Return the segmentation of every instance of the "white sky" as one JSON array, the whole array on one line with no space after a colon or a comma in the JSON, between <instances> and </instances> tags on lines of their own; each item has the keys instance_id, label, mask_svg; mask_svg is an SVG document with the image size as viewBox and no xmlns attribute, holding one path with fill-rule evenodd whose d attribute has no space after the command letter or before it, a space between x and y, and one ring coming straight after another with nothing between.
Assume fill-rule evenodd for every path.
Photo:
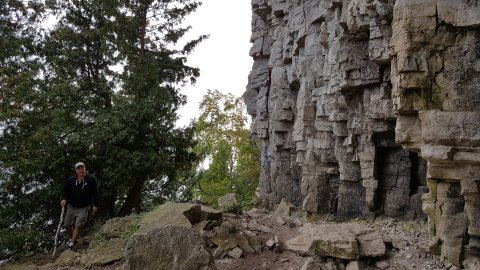
<instances>
[{"instance_id":1,"label":"white sky","mask_svg":"<svg viewBox=\"0 0 480 270\"><path fill-rule=\"evenodd\" d=\"M180 119L176 124L183 126L189 124L192 119L199 116L198 107L200 101L208 89L217 90L224 93L231 93L236 96L240 96L244 93L248 80L248 76L254 60L248 55L251 45L249 41L251 33L251 0L203 0L203 5L186 19L186 24L193 26L188 36L192 39L202 34L207 34L211 36L199 45L192 54L188 56L188 65L200 68L200 76L193 87L188 85L180 92L188 97L187 104L179 110Z\"/></svg>"}]
</instances>

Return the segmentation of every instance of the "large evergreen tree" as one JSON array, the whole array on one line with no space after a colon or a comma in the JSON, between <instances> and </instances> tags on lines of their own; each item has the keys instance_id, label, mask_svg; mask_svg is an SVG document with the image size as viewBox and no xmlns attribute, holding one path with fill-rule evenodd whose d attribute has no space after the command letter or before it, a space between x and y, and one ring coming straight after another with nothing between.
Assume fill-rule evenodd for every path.
<instances>
[{"instance_id":1,"label":"large evergreen tree","mask_svg":"<svg viewBox=\"0 0 480 270\"><path fill-rule=\"evenodd\" d=\"M41 66L40 59L41 37L42 33L37 26L41 18L42 5L34 1L27 2L12 0L0 1L0 260L14 253L18 250L29 252L37 247L31 239L42 240L48 237L44 231L38 231L34 229L45 224L42 218L48 215L49 209L38 207L48 201L48 195L35 192L37 188L50 183L43 172L39 169L41 163L36 159L44 153L29 150L38 146L47 131L41 127L46 117L37 109L44 105L39 95L41 84L39 76Z\"/></svg>"},{"instance_id":2,"label":"large evergreen tree","mask_svg":"<svg viewBox=\"0 0 480 270\"><path fill-rule=\"evenodd\" d=\"M2 94L5 89L13 93L2 96L0 156L1 176L0 189L12 204L3 199L0 208L2 230L0 252L16 252L14 246L22 241L32 246L22 250L35 249L53 230L52 218L57 216L61 188L68 175L73 173L72 164L80 159L86 162L89 172L95 174L99 180L101 189L100 213L106 216L123 215L141 209L145 185L155 183L165 198L170 197L177 185L173 184L179 171L188 170L195 157L191 150L194 144L192 128L175 128L176 110L186 102L178 88L189 81L194 82L199 73L198 69L186 66L186 56L205 36L200 37L179 48L175 45L190 27L181 27L184 17L200 6L196 0L164 0L102 1L58 0L48 2L45 8L36 11L55 16L58 21L47 34L31 33L31 42L19 41L21 49L12 52L8 59L18 64L28 63L36 68L26 67L27 74L21 73L13 91L5 81L14 78L2 69ZM25 236L12 240L13 228L23 233L33 226L34 230L47 233L44 238L29 239ZM27 36L14 29L11 37ZM23 20L17 23L23 27L33 23ZM22 62L19 57L29 47ZM12 18L2 16L7 22L13 22ZM41 29L40 24L32 29Z\"/></svg>"}]
</instances>

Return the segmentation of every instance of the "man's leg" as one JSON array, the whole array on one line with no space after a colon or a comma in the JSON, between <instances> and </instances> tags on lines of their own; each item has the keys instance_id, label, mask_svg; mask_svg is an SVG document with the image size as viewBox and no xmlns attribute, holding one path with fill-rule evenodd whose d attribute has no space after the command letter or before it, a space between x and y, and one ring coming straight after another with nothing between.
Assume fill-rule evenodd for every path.
<instances>
[{"instance_id":1,"label":"man's leg","mask_svg":"<svg viewBox=\"0 0 480 270\"><path fill-rule=\"evenodd\" d=\"M73 236L74 227L75 221L75 214L72 207L69 205L68 204L67 209L64 221L64 226L66 230L67 234L69 238L69 242L67 244L68 248L69 247L73 246L69 243L71 242L73 243L71 240Z\"/></svg>"},{"instance_id":2,"label":"man's leg","mask_svg":"<svg viewBox=\"0 0 480 270\"><path fill-rule=\"evenodd\" d=\"M72 239L73 235L74 228L72 227L74 226L66 226L67 236L68 234L69 239Z\"/></svg>"},{"instance_id":3,"label":"man's leg","mask_svg":"<svg viewBox=\"0 0 480 270\"><path fill-rule=\"evenodd\" d=\"M81 231L81 229L85 226L88 214L88 207L81 209L76 209L74 226L73 229L71 237L71 241L73 244L72 246L76 244L78 240L77 240Z\"/></svg>"},{"instance_id":4,"label":"man's leg","mask_svg":"<svg viewBox=\"0 0 480 270\"><path fill-rule=\"evenodd\" d=\"M78 242L77 241L78 236L80 233L80 228L76 227L75 227L72 232L71 237L71 241L74 243Z\"/></svg>"}]
</instances>

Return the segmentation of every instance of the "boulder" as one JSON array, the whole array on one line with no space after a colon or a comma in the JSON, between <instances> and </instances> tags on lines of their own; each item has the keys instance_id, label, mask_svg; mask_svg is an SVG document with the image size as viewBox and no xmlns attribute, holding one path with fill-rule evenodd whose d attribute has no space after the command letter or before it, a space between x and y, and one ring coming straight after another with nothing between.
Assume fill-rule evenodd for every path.
<instances>
[{"instance_id":1,"label":"boulder","mask_svg":"<svg viewBox=\"0 0 480 270\"><path fill-rule=\"evenodd\" d=\"M131 230L136 230L136 226L139 220L140 220L140 216L136 215L131 215L129 216L113 218L107 221L102 227L100 231L101 237L106 239L117 238L122 238L126 236Z\"/></svg>"},{"instance_id":2,"label":"boulder","mask_svg":"<svg viewBox=\"0 0 480 270\"><path fill-rule=\"evenodd\" d=\"M219 198L218 199L218 205L219 209L223 210L227 210L230 208L234 207L237 203L236 197L234 193L229 193Z\"/></svg>"},{"instance_id":3,"label":"boulder","mask_svg":"<svg viewBox=\"0 0 480 270\"><path fill-rule=\"evenodd\" d=\"M123 257L124 248L127 242L122 238L113 238L106 241L93 241L90 245L86 255L87 258L86 263L86 267L97 266L101 266L109 264L116 261L120 261Z\"/></svg>"},{"instance_id":4,"label":"boulder","mask_svg":"<svg viewBox=\"0 0 480 270\"><path fill-rule=\"evenodd\" d=\"M237 247L227 253L229 257L237 259L240 259L243 253L243 250Z\"/></svg>"},{"instance_id":5,"label":"boulder","mask_svg":"<svg viewBox=\"0 0 480 270\"><path fill-rule=\"evenodd\" d=\"M61 253L55 262L56 266L66 267L73 266L80 266L90 268L93 266L103 266L114 262L119 261L123 258L123 254L126 243L122 238L113 238L108 240L100 238L92 242L86 252L76 252L68 249Z\"/></svg>"},{"instance_id":6,"label":"boulder","mask_svg":"<svg viewBox=\"0 0 480 270\"><path fill-rule=\"evenodd\" d=\"M150 230L140 234L136 234L131 237L128 242L124 253L126 261L124 266L124 270L212 270L216 269L212 254L201 235L192 229L181 225L164 225Z\"/></svg>"},{"instance_id":7,"label":"boulder","mask_svg":"<svg viewBox=\"0 0 480 270\"><path fill-rule=\"evenodd\" d=\"M160 227L167 224L172 225L177 225L186 227L191 228L193 223L198 223L201 219L201 206L185 203L176 203L168 202L164 204L149 212L140 220L138 233L143 231L147 231L151 229L156 227Z\"/></svg>"},{"instance_id":8,"label":"boulder","mask_svg":"<svg viewBox=\"0 0 480 270\"><path fill-rule=\"evenodd\" d=\"M359 248L354 234L348 230L336 225L327 224L313 225L310 223L305 223L301 231L301 235L286 241L286 247L287 249L301 253L313 255L316 254L323 256L333 257L345 259L355 260L359 258Z\"/></svg>"},{"instance_id":9,"label":"boulder","mask_svg":"<svg viewBox=\"0 0 480 270\"><path fill-rule=\"evenodd\" d=\"M83 254L67 249L59 255L55 262L55 265L63 267L74 266L79 266L77 265L85 266L86 264L86 256Z\"/></svg>"},{"instance_id":10,"label":"boulder","mask_svg":"<svg viewBox=\"0 0 480 270\"><path fill-rule=\"evenodd\" d=\"M285 198L283 198L280 203L277 207L273 215L273 216L278 224L283 225L287 222L286 221L290 219L291 215L296 208L293 204L289 203Z\"/></svg>"},{"instance_id":11,"label":"boulder","mask_svg":"<svg viewBox=\"0 0 480 270\"><path fill-rule=\"evenodd\" d=\"M288 249L298 253L312 255L317 254L323 256L334 257L344 259L357 260L361 257L376 257L383 256L386 250L382 238L378 233L363 225L351 224L318 224L314 225L306 222L300 231L300 235L286 241L285 246Z\"/></svg>"},{"instance_id":12,"label":"boulder","mask_svg":"<svg viewBox=\"0 0 480 270\"><path fill-rule=\"evenodd\" d=\"M373 229L367 227L363 225L350 224L346 226L348 230L352 231L354 233L359 245L359 253L360 257L380 257L385 255L386 249L385 245L383 241L383 237L377 232Z\"/></svg>"},{"instance_id":13,"label":"boulder","mask_svg":"<svg viewBox=\"0 0 480 270\"><path fill-rule=\"evenodd\" d=\"M177 225L192 228L192 225L204 221L216 220L221 222L222 214L220 211L201 205L203 206L187 203L178 203L168 202L149 212L140 220L137 234L142 232L165 225ZM214 225L210 224L210 229ZM207 227L208 223L204 226Z\"/></svg>"}]
</instances>

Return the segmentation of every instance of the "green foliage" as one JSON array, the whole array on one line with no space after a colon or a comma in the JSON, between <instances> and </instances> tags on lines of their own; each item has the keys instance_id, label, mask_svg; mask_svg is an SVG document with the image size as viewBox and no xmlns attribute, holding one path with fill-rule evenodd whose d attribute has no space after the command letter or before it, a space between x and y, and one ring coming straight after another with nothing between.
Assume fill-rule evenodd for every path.
<instances>
[{"instance_id":1,"label":"green foliage","mask_svg":"<svg viewBox=\"0 0 480 270\"><path fill-rule=\"evenodd\" d=\"M190 27L182 27L183 18L201 4L195 0L95 1L50 0L46 1L0 1L0 219L0 260L50 247L58 221L60 193L67 177L74 173L71 166L80 159L86 163L88 171L99 179L101 192L100 216L128 215L132 210L140 211L144 206L144 199L161 201L177 196L177 179L186 177L184 171L189 171L196 160L192 127L175 128L178 108L185 103L185 97L179 93L179 87L196 79L200 70L186 65L186 57L205 36L201 36L179 48L176 43ZM52 29L46 30L41 22L49 13L59 19ZM145 192L152 186L157 192Z\"/></svg>"},{"instance_id":2,"label":"green foliage","mask_svg":"<svg viewBox=\"0 0 480 270\"><path fill-rule=\"evenodd\" d=\"M122 236L122 239L126 241L138 230L140 226L139 224L141 220L141 217L133 219L131 222L128 223L125 231Z\"/></svg>"},{"instance_id":3,"label":"green foliage","mask_svg":"<svg viewBox=\"0 0 480 270\"><path fill-rule=\"evenodd\" d=\"M240 204L234 204L234 205L226 207L226 212L237 214L242 214L243 212L243 208L245 207Z\"/></svg>"},{"instance_id":4,"label":"green foliage","mask_svg":"<svg viewBox=\"0 0 480 270\"><path fill-rule=\"evenodd\" d=\"M195 137L198 143L194 150L202 158L197 167L197 185L193 192L203 200L215 206L219 197L231 192L235 192L240 206L248 205L251 201L258 183L260 172L260 152L254 142L250 140L247 125L247 118L245 106L242 100L230 94L223 94L216 90L209 90L200 104L201 114L195 127Z\"/></svg>"}]
</instances>

